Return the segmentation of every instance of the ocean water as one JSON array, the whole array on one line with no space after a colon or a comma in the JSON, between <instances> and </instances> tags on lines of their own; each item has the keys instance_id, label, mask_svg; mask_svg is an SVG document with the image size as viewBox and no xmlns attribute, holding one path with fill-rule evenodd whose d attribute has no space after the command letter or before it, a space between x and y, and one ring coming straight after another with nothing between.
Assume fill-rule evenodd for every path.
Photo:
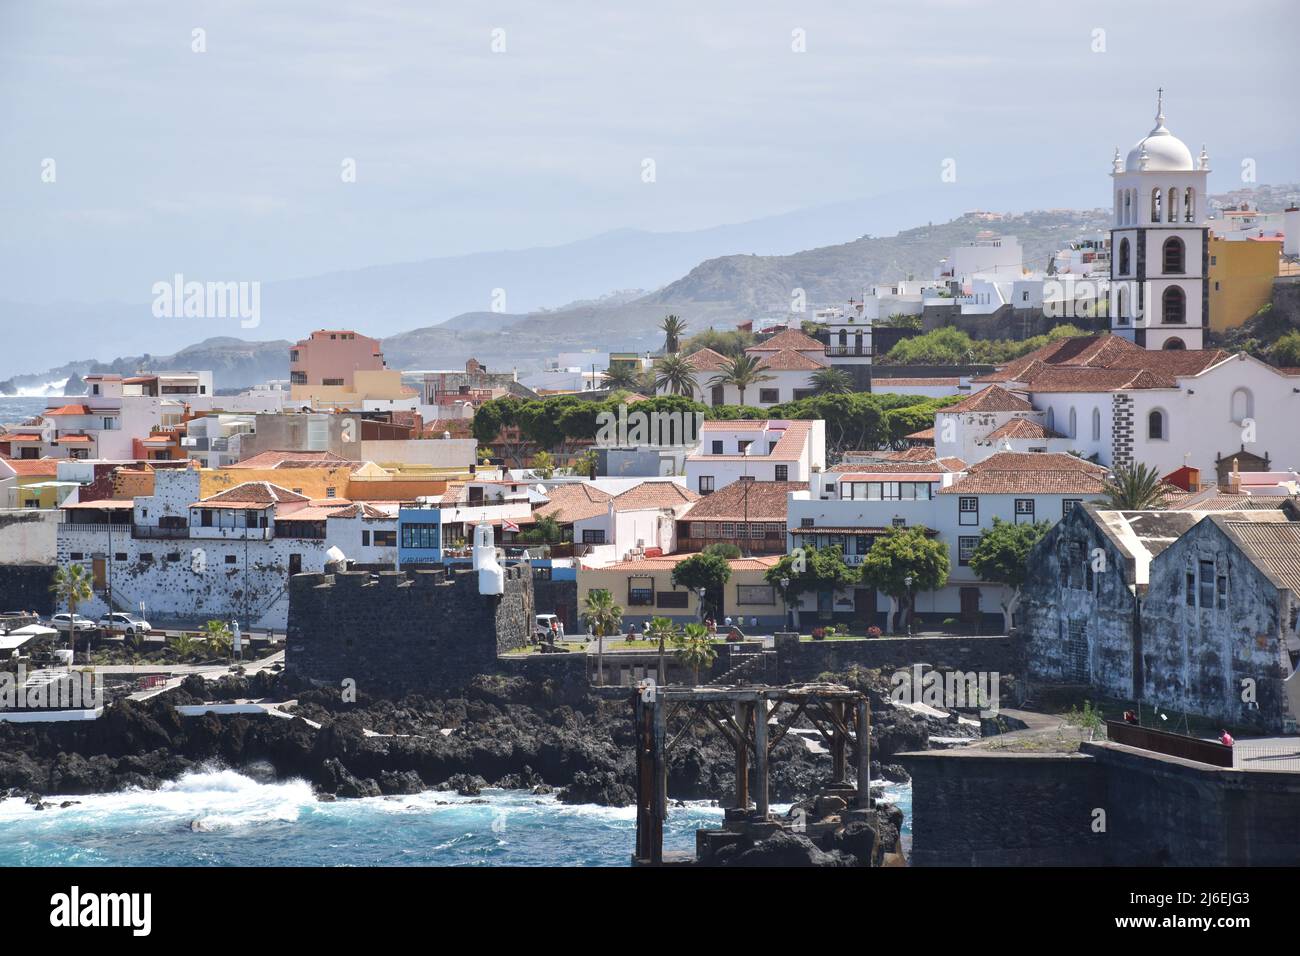
<instances>
[{"instance_id":1,"label":"ocean water","mask_svg":"<svg viewBox=\"0 0 1300 956\"><path fill-rule=\"evenodd\" d=\"M0 424L18 424L31 418L43 412L49 406L46 397L32 396L0 396Z\"/></svg>"},{"instance_id":2,"label":"ocean water","mask_svg":"<svg viewBox=\"0 0 1300 956\"><path fill-rule=\"evenodd\" d=\"M306 782L260 783L229 769L190 773L156 791L131 790L113 794L46 798L55 807L39 811L19 800L0 800L0 866L286 865L290 866L627 866L635 843L635 809L573 806L522 791L487 790L477 804L472 798L430 791L419 795L319 802ZM697 802L671 809L665 835L665 850L694 850L696 828L721 825L722 809ZM890 784L885 797L901 805L910 825L910 787ZM56 805L65 799L81 801L64 809Z\"/></svg>"}]
</instances>

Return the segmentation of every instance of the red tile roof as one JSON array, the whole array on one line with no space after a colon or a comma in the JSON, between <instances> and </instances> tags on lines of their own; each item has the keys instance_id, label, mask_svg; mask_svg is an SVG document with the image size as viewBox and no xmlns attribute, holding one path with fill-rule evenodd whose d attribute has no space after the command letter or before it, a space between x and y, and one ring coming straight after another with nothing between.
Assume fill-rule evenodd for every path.
<instances>
[{"instance_id":1,"label":"red tile roof","mask_svg":"<svg viewBox=\"0 0 1300 956\"><path fill-rule=\"evenodd\" d=\"M5 463L13 469L17 476L36 477L53 477L57 475L57 466L60 459L50 458L40 459L4 459Z\"/></svg>"},{"instance_id":2,"label":"red tile roof","mask_svg":"<svg viewBox=\"0 0 1300 956\"><path fill-rule=\"evenodd\" d=\"M1123 388L1174 387L1176 376L1197 375L1231 356L1221 349L1197 350L1147 350L1117 335L1069 337L1050 343L1007 364L997 371L973 380L977 382L1019 382L1029 386L1029 391L1111 391ZM1101 376L1084 370L1113 370L1146 371L1150 377ZM1075 370L1073 377L1058 374L1043 381L1043 388L1035 376L1045 375L1048 368Z\"/></svg>"},{"instance_id":3,"label":"red tile roof","mask_svg":"<svg viewBox=\"0 0 1300 956\"><path fill-rule=\"evenodd\" d=\"M190 506L199 507L226 506L256 504L307 503L310 499L303 495L266 481L254 481L239 484L234 487L210 496Z\"/></svg>"},{"instance_id":4,"label":"red tile roof","mask_svg":"<svg viewBox=\"0 0 1300 956\"><path fill-rule=\"evenodd\" d=\"M90 408L84 404L70 404L43 412L44 416L84 416L92 414Z\"/></svg>"},{"instance_id":5,"label":"red tile roof","mask_svg":"<svg viewBox=\"0 0 1300 956\"><path fill-rule=\"evenodd\" d=\"M272 469L282 467L330 467L357 463L326 451L286 450L273 450L260 453L242 461L225 466L232 469Z\"/></svg>"},{"instance_id":6,"label":"red tile roof","mask_svg":"<svg viewBox=\"0 0 1300 956\"><path fill-rule=\"evenodd\" d=\"M730 361L727 357L709 348L702 348L686 356L686 361L698 371L717 371Z\"/></svg>"},{"instance_id":7,"label":"red tile roof","mask_svg":"<svg viewBox=\"0 0 1300 956\"><path fill-rule=\"evenodd\" d=\"M1035 411L1034 407L1024 399L997 385L991 385L953 405L940 409L938 413L995 412Z\"/></svg>"},{"instance_id":8,"label":"red tile roof","mask_svg":"<svg viewBox=\"0 0 1300 956\"><path fill-rule=\"evenodd\" d=\"M989 441L997 441L1003 439L1042 439L1063 438L1067 437L1038 422L1024 418L1015 418L991 432L984 440Z\"/></svg>"},{"instance_id":9,"label":"red tile roof","mask_svg":"<svg viewBox=\"0 0 1300 956\"><path fill-rule=\"evenodd\" d=\"M623 511L656 508L670 508L698 500L699 495L672 481L646 481L614 497L612 502L615 511Z\"/></svg>"},{"instance_id":10,"label":"red tile roof","mask_svg":"<svg viewBox=\"0 0 1300 956\"><path fill-rule=\"evenodd\" d=\"M559 522L570 523L608 513L608 503L612 496L596 487L586 483L557 485L547 490L548 503L534 510L534 517L552 516Z\"/></svg>"},{"instance_id":11,"label":"red tile roof","mask_svg":"<svg viewBox=\"0 0 1300 956\"><path fill-rule=\"evenodd\" d=\"M768 440L774 434L781 434L776 443L768 455L715 455L698 453L690 456L697 460L736 461L793 461L798 459L812 430L811 422L803 420L738 420L718 421L704 421L701 431L711 431L732 430L750 433L761 432Z\"/></svg>"},{"instance_id":12,"label":"red tile roof","mask_svg":"<svg viewBox=\"0 0 1300 956\"><path fill-rule=\"evenodd\" d=\"M873 389L877 386L885 387L914 386L930 386L959 387L961 378L956 377L917 377L913 378L905 377L873 377L871 381Z\"/></svg>"},{"instance_id":13,"label":"red tile roof","mask_svg":"<svg viewBox=\"0 0 1300 956\"><path fill-rule=\"evenodd\" d=\"M42 441L41 433L25 432L14 432L0 435L0 442L38 442Z\"/></svg>"},{"instance_id":14,"label":"red tile roof","mask_svg":"<svg viewBox=\"0 0 1300 956\"><path fill-rule=\"evenodd\" d=\"M824 352L825 347L823 343L799 330L793 329L786 329L755 345L747 348L745 352L775 352L790 349L798 351L809 351Z\"/></svg>"},{"instance_id":15,"label":"red tile roof","mask_svg":"<svg viewBox=\"0 0 1300 956\"><path fill-rule=\"evenodd\" d=\"M776 371L814 371L827 367L827 362L792 349L783 349L776 352L765 352L759 364L759 368Z\"/></svg>"},{"instance_id":16,"label":"red tile roof","mask_svg":"<svg viewBox=\"0 0 1300 956\"><path fill-rule=\"evenodd\" d=\"M597 568L584 569L597 572L608 571L634 572L639 570L649 572L660 570L671 570L680 562L695 555L691 553L680 553L620 562ZM728 563L733 571L765 571L774 566L784 556L778 555L729 559Z\"/></svg>"},{"instance_id":17,"label":"red tile roof","mask_svg":"<svg viewBox=\"0 0 1300 956\"><path fill-rule=\"evenodd\" d=\"M695 521L753 521L782 522L786 521L788 494L794 491L805 491L809 488L807 482L735 481L702 498L693 505L682 520Z\"/></svg>"},{"instance_id":18,"label":"red tile roof","mask_svg":"<svg viewBox=\"0 0 1300 956\"><path fill-rule=\"evenodd\" d=\"M1065 494L1098 495L1103 493L1107 468L1065 453L1034 453L1000 452L968 468L968 474L941 490L939 494Z\"/></svg>"}]
</instances>

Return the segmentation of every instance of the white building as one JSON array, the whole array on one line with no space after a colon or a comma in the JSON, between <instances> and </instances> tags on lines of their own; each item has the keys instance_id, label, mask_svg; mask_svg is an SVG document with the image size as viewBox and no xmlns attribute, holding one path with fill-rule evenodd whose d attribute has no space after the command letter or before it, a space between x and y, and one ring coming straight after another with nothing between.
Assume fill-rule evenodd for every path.
<instances>
[{"instance_id":1,"label":"white building","mask_svg":"<svg viewBox=\"0 0 1300 956\"><path fill-rule=\"evenodd\" d=\"M1121 159L1117 147L1113 161L1114 201L1110 310L1112 331L1147 349L1202 349L1208 321L1206 313L1207 187L1209 159L1204 147L1195 161L1188 147L1166 128L1161 96L1154 128Z\"/></svg>"},{"instance_id":2,"label":"white building","mask_svg":"<svg viewBox=\"0 0 1300 956\"><path fill-rule=\"evenodd\" d=\"M687 487L701 495L706 495L743 477L761 481L809 481L813 474L825 470L825 421L765 420L704 421L700 446L686 460Z\"/></svg>"}]
</instances>

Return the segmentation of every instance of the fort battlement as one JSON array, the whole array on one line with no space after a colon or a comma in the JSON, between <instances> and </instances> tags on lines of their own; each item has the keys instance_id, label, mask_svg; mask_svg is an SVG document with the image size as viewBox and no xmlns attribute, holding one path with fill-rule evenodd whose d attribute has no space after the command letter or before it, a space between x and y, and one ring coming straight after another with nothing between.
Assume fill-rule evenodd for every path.
<instances>
[{"instance_id":1,"label":"fort battlement","mask_svg":"<svg viewBox=\"0 0 1300 956\"><path fill-rule=\"evenodd\" d=\"M474 674L496 672L498 654L524 646L530 634L534 615L532 576L526 564L504 567L504 594L481 595L478 573L467 568L439 568L408 571L348 571L333 563L322 573L298 574L291 579L285 663L288 674L337 688L350 679L363 694L382 696L446 691L462 687Z\"/></svg>"}]
</instances>

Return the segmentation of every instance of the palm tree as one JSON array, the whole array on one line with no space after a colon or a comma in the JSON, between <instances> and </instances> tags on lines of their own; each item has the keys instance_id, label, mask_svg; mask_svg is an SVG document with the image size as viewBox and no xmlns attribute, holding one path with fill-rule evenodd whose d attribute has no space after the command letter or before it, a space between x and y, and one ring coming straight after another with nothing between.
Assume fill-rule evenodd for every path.
<instances>
[{"instance_id":1,"label":"palm tree","mask_svg":"<svg viewBox=\"0 0 1300 956\"><path fill-rule=\"evenodd\" d=\"M759 383L772 380L773 376L765 372L761 366L761 360L747 354L741 354L724 364L717 375L710 381L709 385L731 385L737 388L739 393L739 404L744 405L745 390L750 387Z\"/></svg>"},{"instance_id":2,"label":"palm tree","mask_svg":"<svg viewBox=\"0 0 1300 956\"><path fill-rule=\"evenodd\" d=\"M852 391L852 381L849 375L843 369L828 367L813 373L810 380L815 392L820 395L833 394L846 394Z\"/></svg>"},{"instance_id":3,"label":"palm tree","mask_svg":"<svg viewBox=\"0 0 1300 956\"><path fill-rule=\"evenodd\" d=\"M651 621L645 632L647 639L658 641L658 680L661 685L666 684L664 659L666 642L675 642L678 635L677 625L670 619L666 617L655 617Z\"/></svg>"},{"instance_id":4,"label":"palm tree","mask_svg":"<svg viewBox=\"0 0 1300 956\"><path fill-rule=\"evenodd\" d=\"M665 353L672 355L680 351L680 340L687 327L687 323L676 315L669 314L663 319L659 327L665 334Z\"/></svg>"},{"instance_id":5,"label":"palm tree","mask_svg":"<svg viewBox=\"0 0 1300 956\"><path fill-rule=\"evenodd\" d=\"M203 629L209 648L219 657L227 657L233 647L233 636L229 625L221 620L213 619L206 622Z\"/></svg>"},{"instance_id":6,"label":"palm tree","mask_svg":"<svg viewBox=\"0 0 1300 956\"><path fill-rule=\"evenodd\" d=\"M605 370L604 387L611 390L616 389L637 389L641 387L641 377L639 369L635 366L626 362L620 362L611 366Z\"/></svg>"},{"instance_id":7,"label":"palm tree","mask_svg":"<svg viewBox=\"0 0 1300 956\"><path fill-rule=\"evenodd\" d=\"M657 364L654 384L656 392L664 388L672 394L693 397L697 386L694 367L687 359L675 354L666 357Z\"/></svg>"},{"instance_id":8,"label":"palm tree","mask_svg":"<svg viewBox=\"0 0 1300 956\"><path fill-rule=\"evenodd\" d=\"M700 669L711 665L716 658L717 652L712 642L707 628L702 623L694 622L686 625L683 634L676 639L678 659L686 666L691 668L694 674L694 684L698 687Z\"/></svg>"},{"instance_id":9,"label":"palm tree","mask_svg":"<svg viewBox=\"0 0 1300 956\"><path fill-rule=\"evenodd\" d=\"M178 662L183 663L195 657L200 652L200 645L197 639L185 632L183 632L169 640L169 645L178 658Z\"/></svg>"},{"instance_id":10,"label":"palm tree","mask_svg":"<svg viewBox=\"0 0 1300 956\"><path fill-rule=\"evenodd\" d=\"M56 603L61 602L65 604L71 617L69 624L69 641L74 664L75 662L76 612L79 605L92 599L93 595L92 581L82 564L71 564L56 569L50 590L54 594Z\"/></svg>"},{"instance_id":11,"label":"palm tree","mask_svg":"<svg viewBox=\"0 0 1300 956\"><path fill-rule=\"evenodd\" d=\"M1128 511L1162 509L1165 505L1163 483L1156 469L1142 463L1134 465L1121 465L1116 467L1104 484L1103 491L1106 495L1105 506L1111 510L1124 510Z\"/></svg>"},{"instance_id":12,"label":"palm tree","mask_svg":"<svg viewBox=\"0 0 1300 956\"><path fill-rule=\"evenodd\" d=\"M598 637L598 683L604 683L603 664L603 641L605 636L618 632L621 625L623 609L615 603L611 592L606 589L596 589L589 592L584 602L584 619L588 627Z\"/></svg>"}]
</instances>

